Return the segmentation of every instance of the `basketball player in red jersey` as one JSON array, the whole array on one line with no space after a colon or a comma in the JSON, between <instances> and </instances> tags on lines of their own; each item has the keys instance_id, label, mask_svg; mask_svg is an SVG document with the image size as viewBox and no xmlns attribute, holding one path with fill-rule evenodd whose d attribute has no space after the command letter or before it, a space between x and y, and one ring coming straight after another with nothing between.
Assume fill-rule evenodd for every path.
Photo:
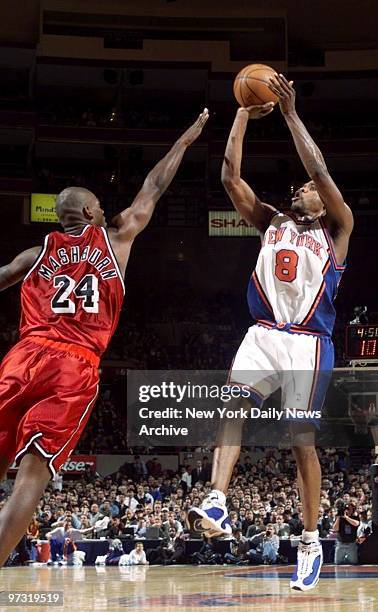
<instances>
[{"instance_id":1,"label":"basketball player in red jersey","mask_svg":"<svg viewBox=\"0 0 378 612\"><path fill-rule=\"evenodd\" d=\"M22 311L20 327L20 341L11 349L0 366L0 482L4 477L10 465L16 457L19 467L12 495L0 513L0 566L4 563L11 551L25 532L33 512L50 477L55 475L73 451L88 420L98 393L98 364L117 326L124 293L124 275L134 238L144 229L150 220L157 202L174 177L186 150L199 136L208 118L208 112L206 108L194 124L180 137L167 154L150 172L131 206L116 216L107 231L103 210L96 196L88 190L74 187L66 189L57 196L56 211L65 233L54 232L46 236L43 248L35 247L20 254L8 265L0 268L0 291L22 280L21 297Z\"/></svg>"}]
</instances>

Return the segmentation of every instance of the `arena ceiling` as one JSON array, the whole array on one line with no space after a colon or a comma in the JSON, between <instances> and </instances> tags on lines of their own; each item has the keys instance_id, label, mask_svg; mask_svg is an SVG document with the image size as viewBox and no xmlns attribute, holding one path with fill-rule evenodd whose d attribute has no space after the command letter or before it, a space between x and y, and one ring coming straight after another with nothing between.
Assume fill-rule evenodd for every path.
<instances>
[{"instance_id":1,"label":"arena ceiling","mask_svg":"<svg viewBox=\"0 0 378 612\"><path fill-rule=\"evenodd\" d=\"M141 14L147 11L151 14L177 16L198 15L206 8L208 14L212 13L216 16L220 16L232 8L233 12L240 9L241 14L250 15L255 11L265 11L282 10L287 11L288 23L289 46L303 43L329 49L369 49L378 47L377 30L376 25L378 21L378 2L374 0L216 0L155 0L143 0L137 4L148 8L141 10ZM0 44L33 46L38 42L40 6L72 8L84 12L92 10L96 6L106 6L108 13L125 12L125 6L129 5L135 7L133 0L104 0L100 2L93 0L40 0L28 0L19 6L12 0L0 0Z\"/></svg>"}]
</instances>

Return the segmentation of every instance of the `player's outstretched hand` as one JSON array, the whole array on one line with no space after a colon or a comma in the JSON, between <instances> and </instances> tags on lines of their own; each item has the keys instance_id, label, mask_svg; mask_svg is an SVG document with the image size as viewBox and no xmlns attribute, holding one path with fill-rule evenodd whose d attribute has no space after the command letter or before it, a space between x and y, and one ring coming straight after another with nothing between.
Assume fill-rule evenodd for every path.
<instances>
[{"instance_id":1,"label":"player's outstretched hand","mask_svg":"<svg viewBox=\"0 0 378 612\"><path fill-rule=\"evenodd\" d=\"M254 105L247 107L240 107L237 112L237 114L247 114L249 119L259 119L271 113L274 109L274 102L269 102L262 105Z\"/></svg>"},{"instance_id":2,"label":"player's outstretched hand","mask_svg":"<svg viewBox=\"0 0 378 612\"><path fill-rule=\"evenodd\" d=\"M183 135L181 139L188 146L194 142L200 135L204 126L209 118L209 112L207 108L204 108L203 112L199 115L197 119L191 127L189 127Z\"/></svg>"},{"instance_id":3,"label":"player's outstretched hand","mask_svg":"<svg viewBox=\"0 0 378 612\"><path fill-rule=\"evenodd\" d=\"M283 74L276 74L272 77L270 77L268 86L272 92L278 96L279 100L280 109L283 115L289 114L295 111L295 90L293 86L293 81L287 81Z\"/></svg>"}]
</instances>

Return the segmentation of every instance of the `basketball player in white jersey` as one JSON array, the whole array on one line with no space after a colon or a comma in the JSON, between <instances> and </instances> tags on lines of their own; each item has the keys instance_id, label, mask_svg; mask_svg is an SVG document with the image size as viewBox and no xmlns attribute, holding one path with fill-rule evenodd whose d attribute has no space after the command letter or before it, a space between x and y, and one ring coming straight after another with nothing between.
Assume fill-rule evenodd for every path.
<instances>
[{"instance_id":1,"label":"basketball player in white jersey","mask_svg":"<svg viewBox=\"0 0 378 612\"><path fill-rule=\"evenodd\" d=\"M282 389L282 408L308 410L322 408L327 385L320 373L332 372L334 357L331 336L335 318L334 300L343 270L353 225L353 216L327 169L323 156L296 113L294 84L280 74L271 79L270 88L278 96L280 109L291 133L298 153L310 179L295 194L289 211L279 212L269 204L262 202L240 175L243 140L249 119L257 119L273 111L273 104L238 109L227 144L222 171L222 182L236 209L245 220L253 224L261 233L262 247L248 289L248 301L251 314L256 323L248 331L234 359L230 373L230 383L249 386L251 399L258 407L277 387ZM291 588L307 591L318 583L323 557L317 526L320 497L321 471L315 447L314 425L308 422L291 424L294 433L293 452L297 465L298 484L303 508L304 528L298 550L298 562L290 583ZM218 437L214 454L211 492L200 508L192 508L187 516L193 529L214 535L229 534L231 530L226 505L226 495L234 466L239 456L242 426L241 421L226 421ZM304 370L309 374L310 385L302 375L293 383L294 373ZM276 374L267 379L267 371L272 371Z\"/></svg>"}]
</instances>

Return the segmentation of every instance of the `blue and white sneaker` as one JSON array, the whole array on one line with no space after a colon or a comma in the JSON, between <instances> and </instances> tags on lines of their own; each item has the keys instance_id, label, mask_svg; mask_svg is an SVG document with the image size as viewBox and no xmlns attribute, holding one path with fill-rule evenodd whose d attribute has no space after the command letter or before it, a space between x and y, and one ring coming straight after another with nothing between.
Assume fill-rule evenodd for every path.
<instances>
[{"instance_id":1,"label":"blue and white sneaker","mask_svg":"<svg viewBox=\"0 0 378 612\"><path fill-rule=\"evenodd\" d=\"M226 506L226 499L224 493L214 489L203 501L200 508L193 507L188 512L188 521L191 530L196 532L205 534L207 537L228 536L232 533L231 523L228 514Z\"/></svg>"},{"instance_id":2,"label":"blue and white sneaker","mask_svg":"<svg viewBox=\"0 0 378 612\"><path fill-rule=\"evenodd\" d=\"M319 581L319 577L323 561L323 553L320 541L305 543L301 540L298 545L297 560L297 565L290 582L290 587L293 589L303 591L307 591L315 587Z\"/></svg>"}]
</instances>

